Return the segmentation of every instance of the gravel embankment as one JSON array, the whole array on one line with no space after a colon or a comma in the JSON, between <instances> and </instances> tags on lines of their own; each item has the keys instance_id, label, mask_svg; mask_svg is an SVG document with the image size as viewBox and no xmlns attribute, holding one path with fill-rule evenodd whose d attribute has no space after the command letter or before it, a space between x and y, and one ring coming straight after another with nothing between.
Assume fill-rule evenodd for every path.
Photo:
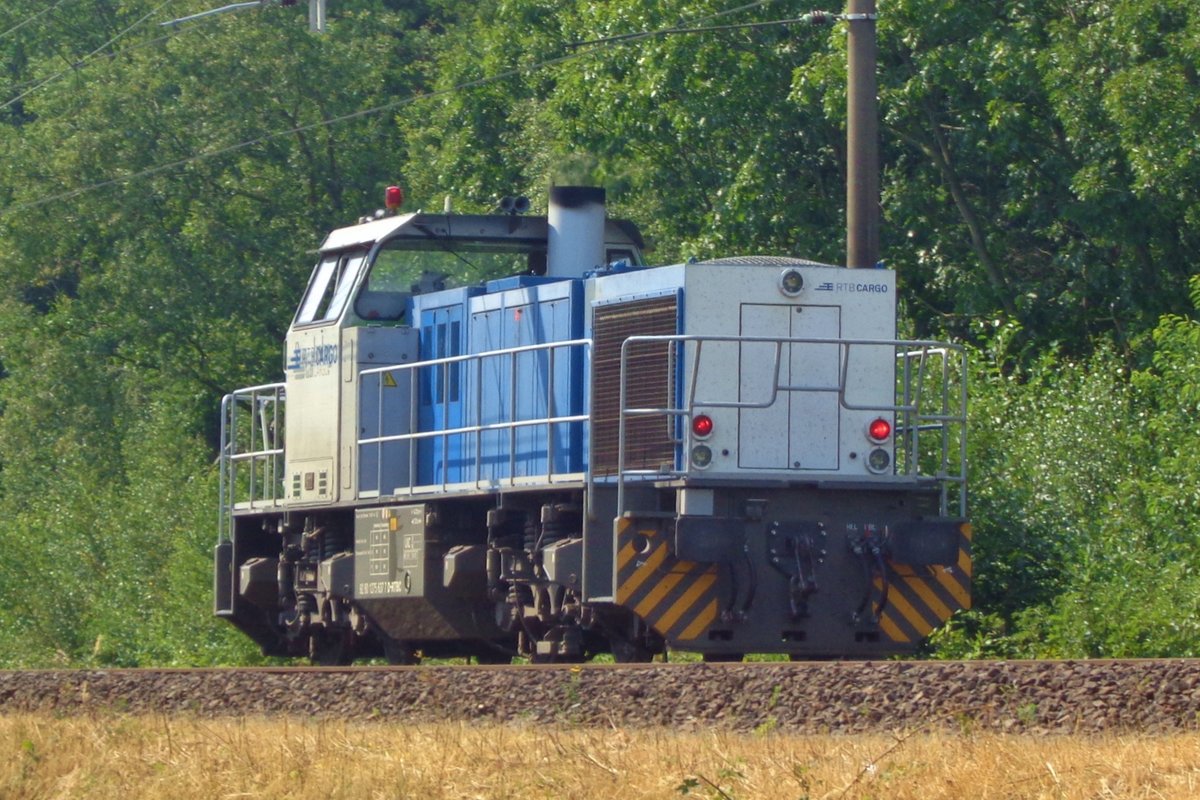
<instances>
[{"instance_id":1,"label":"gravel embankment","mask_svg":"<svg viewBox=\"0 0 1200 800\"><path fill-rule=\"evenodd\" d=\"M138 714L188 714L196 716L296 715L358 720L442 721L452 719L620 726L719 727L736 730L775 730L806 733L890 731L929 727L943 730L1041 733L1154 732L1191 731L1200 727L1200 661L984 662L889 662L797 664L707 664L534 668L430 667L344 670L56 671L0 672L0 713L35 711L63 714L96 711Z\"/></svg>"}]
</instances>

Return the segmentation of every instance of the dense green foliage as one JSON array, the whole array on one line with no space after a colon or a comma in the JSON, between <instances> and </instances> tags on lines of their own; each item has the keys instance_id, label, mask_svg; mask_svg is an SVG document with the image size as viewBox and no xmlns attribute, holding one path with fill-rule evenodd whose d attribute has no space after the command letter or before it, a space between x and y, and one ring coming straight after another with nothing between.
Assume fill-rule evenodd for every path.
<instances>
[{"instance_id":1,"label":"dense green foliage","mask_svg":"<svg viewBox=\"0 0 1200 800\"><path fill-rule=\"evenodd\" d=\"M1081 361L1047 356L1010 374L1001 374L984 360L974 383L972 438L973 517L977 531L976 609L934 637L942 655L1052 656L1067 657L1194 656L1200 654L1200 453L1194 448L1196 415L1200 410L1200 324L1188 318L1165 317L1144 346L1148 364L1132 371L1107 347Z\"/></svg>"},{"instance_id":2,"label":"dense green foliage","mask_svg":"<svg viewBox=\"0 0 1200 800\"><path fill-rule=\"evenodd\" d=\"M330 0L328 33L309 34L301 3L209 17L168 30L156 23L222 5L201 0L11 0L0 13L0 508L0 664L230 662L255 658L246 642L209 618L209 559L215 532L215 425L221 393L278 375L281 340L319 237L377 205L384 185L401 179L416 206L488 209L504 194L525 193L543 208L549 183L595 182L608 187L614 213L634 218L657 243L657 261L757 251L841 260L845 148L844 29L791 25L589 43L637 31L789 18L815 8L794 0L751 4L666 0L556 3L545 0ZM880 92L884 150L884 260L901 274L908 332L964 338L974 346L972 457L978 606L938 638L939 652L1042 655L1191 654L1200 647L1194 606L1200 602L1200 452L1190 446L1200 401L1200 335L1188 289L1200 231L1200 10L1192 0L888 0L880 3Z\"/></svg>"}]
</instances>

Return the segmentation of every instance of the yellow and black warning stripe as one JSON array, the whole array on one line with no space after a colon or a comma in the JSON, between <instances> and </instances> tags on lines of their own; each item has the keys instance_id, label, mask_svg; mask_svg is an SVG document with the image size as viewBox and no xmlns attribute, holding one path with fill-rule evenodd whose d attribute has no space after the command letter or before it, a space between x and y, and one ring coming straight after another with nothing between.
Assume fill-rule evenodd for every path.
<instances>
[{"instance_id":1,"label":"yellow and black warning stripe","mask_svg":"<svg viewBox=\"0 0 1200 800\"><path fill-rule=\"evenodd\" d=\"M972 571L971 550L972 528L967 522L960 526L958 558L956 565L945 567L939 566L917 569L902 565L889 565L890 572L887 601L880 618L880 629L890 640L900 643L910 643L920 640L945 621L957 610L970 608ZM883 581L876 577L875 584L877 591L882 591Z\"/></svg>"},{"instance_id":2,"label":"yellow and black warning stripe","mask_svg":"<svg viewBox=\"0 0 1200 800\"><path fill-rule=\"evenodd\" d=\"M621 518L614 521L617 544L617 583L616 602L634 612L663 637L676 642L699 638L717 618L719 608L717 567L712 564L678 560L670 553L669 536L656 521Z\"/></svg>"}]
</instances>

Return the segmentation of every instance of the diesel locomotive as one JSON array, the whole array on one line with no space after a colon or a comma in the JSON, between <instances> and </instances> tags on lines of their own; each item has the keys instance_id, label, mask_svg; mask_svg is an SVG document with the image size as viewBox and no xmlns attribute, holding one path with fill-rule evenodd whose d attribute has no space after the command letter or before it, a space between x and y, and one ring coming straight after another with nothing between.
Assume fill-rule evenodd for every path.
<instances>
[{"instance_id":1,"label":"diesel locomotive","mask_svg":"<svg viewBox=\"0 0 1200 800\"><path fill-rule=\"evenodd\" d=\"M966 393L964 351L951 343L896 339L896 275L888 269L851 269L792 258L748 256L647 267L639 228L608 216L602 188L551 187L545 215L528 213L528 200L509 199L493 214L381 212L327 234L285 340L283 381L236 390L222 401L220 530L215 552L215 610L269 653L340 665L365 657L411 664L422 656L468 656L482 662L580 660L608 651L618 661L648 660L669 650L696 651L712 661L772 652L800 658L884 656L912 651L933 628L970 603L971 561L966 506ZM452 286L445 274L489 277Z\"/></svg>"}]
</instances>

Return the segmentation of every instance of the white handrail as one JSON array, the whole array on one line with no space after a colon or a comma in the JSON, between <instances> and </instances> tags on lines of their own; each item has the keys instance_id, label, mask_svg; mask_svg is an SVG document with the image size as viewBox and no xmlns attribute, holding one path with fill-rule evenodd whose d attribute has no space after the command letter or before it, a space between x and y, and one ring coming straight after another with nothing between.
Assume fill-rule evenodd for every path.
<instances>
[{"instance_id":1,"label":"white handrail","mask_svg":"<svg viewBox=\"0 0 1200 800\"><path fill-rule=\"evenodd\" d=\"M950 508L950 488L957 485L956 510L965 516L966 500L966 352L961 345L929 340L867 339L682 334L630 336L621 345L617 473L617 514L626 512L625 493L627 479L658 480L679 478L687 474L685 469L627 469L628 418L660 415L670 418L691 419L697 408L745 410L771 408L783 393L836 393L841 409L897 414L902 422L896 437L899 457L894 466L895 474L914 480L935 480L941 485L940 512L946 514ZM719 397L698 397L698 368L705 343L763 344L773 346L774 355L766 372L770 376L763 397L748 400ZM676 407L628 407L629 364L632 350L642 344L664 344L672 351L692 343L687 397ZM851 353L879 347L890 348L903 365L900 390L892 396L892 402L866 402L848 395ZM790 384L781 380L782 349L786 345L837 345L839 368L837 384L819 385ZM921 473L920 431L939 431L940 452L936 456L937 468L931 473ZM941 399L931 411L921 394L926 381L926 361L931 358L941 359L938 393ZM951 407L950 383L958 379L957 410ZM958 445L955 457L950 456L954 440ZM917 360L916 375L911 368L911 361ZM952 359L958 362L956 373L951 367Z\"/></svg>"},{"instance_id":2,"label":"white handrail","mask_svg":"<svg viewBox=\"0 0 1200 800\"><path fill-rule=\"evenodd\" d=\"M228 540L231 534L232 514L235 506L245 503L253 507L257 504L274 505L281 499L279 490L282 474L285 383L273 383L240 389L225 396L221 405L218 543Z\"/></svg>"}]
</instances>

